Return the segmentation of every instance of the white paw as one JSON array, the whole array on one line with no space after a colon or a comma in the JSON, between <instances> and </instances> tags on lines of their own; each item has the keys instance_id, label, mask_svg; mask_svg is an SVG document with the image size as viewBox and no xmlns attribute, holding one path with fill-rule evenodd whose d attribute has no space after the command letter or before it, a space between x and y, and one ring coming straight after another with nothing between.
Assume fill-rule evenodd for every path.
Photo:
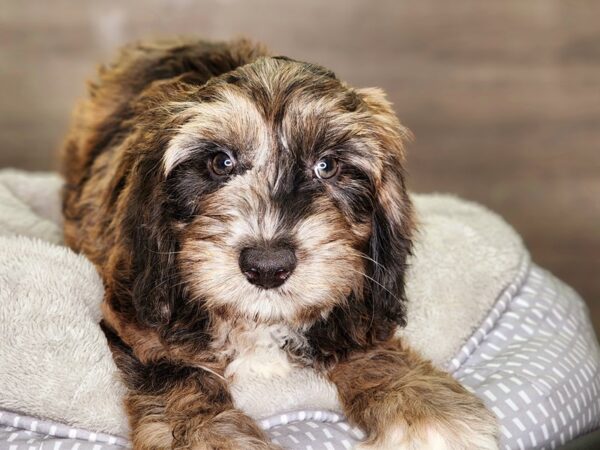
<instances>
[{"instance_id":1,"label":"white paw","mask_svg":"<svg viewBox=\"0 0 600 450\"><path fill-rule=\"evenodd\" d=\"M407 444L406 427L397 426L387 431L384 436L379 437L376 441L367 443L360 443L354 448L357 450L402 450L412 448L406 446Z\"/></svg>"},{"instance_id":2,"label":"white paw","mask_svg":"<svg viewBox=\"0 0 600 450\"><path fill-rule=\"evenodd\" d=\"M361 443L356 446L355 450L498 450L498 444L496 436L496 424L492 422L487 424L482 421L477 421L476 427L471 429L466 422L456 422L445 425L433 424L408 427L404 425L397 426L387 431L384 436L380 436L372 442Z\"/></svg>"}]
</instances>

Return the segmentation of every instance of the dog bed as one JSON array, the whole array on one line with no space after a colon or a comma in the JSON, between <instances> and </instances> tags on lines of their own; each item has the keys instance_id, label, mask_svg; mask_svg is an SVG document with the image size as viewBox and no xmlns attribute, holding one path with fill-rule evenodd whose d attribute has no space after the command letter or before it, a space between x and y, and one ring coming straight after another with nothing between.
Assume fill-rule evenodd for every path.
<instances>
[{"instance_id":1,"label":"dog bed","mask_svg":"<svg viewBox=\"0 0 600 450\"><path fill-rule=\"evenodd\" d=\"M600 352L583 302L574 291L532 262L518 235L496 215L479 206L449 196L412 195L421 227L407 280L409 326L400 332L405 340L440 367L444 367L485 402L500 420L502 449L554 448L600 426ZM102 284L91 264L62 245L59 196L60 180L55 174L36 174L0 170L0 447L16 450L35 448L86 449L99 450L127 448L127 426L120 402L124 391L99 325ZM274 441L289 449L348 449L363 438L362 432L348 425L340 412L334 387L299 369L285 379L257 379L250 390L233 392L236 404L258 420Z\"/></svg>"}]
</instances>

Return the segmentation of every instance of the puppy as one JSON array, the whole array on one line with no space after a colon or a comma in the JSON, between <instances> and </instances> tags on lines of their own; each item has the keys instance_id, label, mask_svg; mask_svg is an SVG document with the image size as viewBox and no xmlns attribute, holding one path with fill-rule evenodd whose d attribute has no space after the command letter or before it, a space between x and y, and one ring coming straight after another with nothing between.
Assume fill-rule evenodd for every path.
<instances>
[{"instance_id":1,"label":"puppy","mask_svg":"<svg viewBox=\"0 0 600 450\"><path fill-rule=\"evenodd\" d=\"M307 367L335 385L347 419L367 433L362 449L497 449L496 422L480 401L393 336L405 322L404 276L414 227L411 205L405 186L403 141L410 133L401 126L381 90L351 88L326 68L270 55L264 47L242 40L222 44L189 40L125 47L115 63L100 70L98 81L90 85L88 98L79 105L63 151L65 239L74 250L84 253L96 266L104 279L103 326L128 391L126 403L134 449L276 449L253 420L234 405L230 388L249 374L285 376L291 367Z\"/></svg>"}]
</instances>

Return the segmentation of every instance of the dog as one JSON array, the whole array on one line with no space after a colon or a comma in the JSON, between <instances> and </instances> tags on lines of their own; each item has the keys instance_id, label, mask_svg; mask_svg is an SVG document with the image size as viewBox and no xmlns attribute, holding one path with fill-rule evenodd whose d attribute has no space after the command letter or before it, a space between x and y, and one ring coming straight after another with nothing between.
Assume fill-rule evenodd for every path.
<instances>
[{"instance_id":1,"label":"dog","mask_svg":"<svg viewBox=\"0 0 600 450\"><path fill-rule=\"evenodd\" d=\"M102 325L128 392L125 401L134 449L278 449L250 417L234 406L230 387L251 373L266 377L285 376L291 367L306 367L335 386L347 420L367 433L360 449L497 449L498 443L496 419L475 396L393 336L405 322L404 280L415 224L405 184L405 142L411 135L399 122L381 90L352 88L323 67L273 55L263 46L243 39L219 43L188 39L125 46L114 63L102 67L85 100L78 105L62 151L64 232L67 245L91 259L105 284Z\"/></svg>"}]
</instances>

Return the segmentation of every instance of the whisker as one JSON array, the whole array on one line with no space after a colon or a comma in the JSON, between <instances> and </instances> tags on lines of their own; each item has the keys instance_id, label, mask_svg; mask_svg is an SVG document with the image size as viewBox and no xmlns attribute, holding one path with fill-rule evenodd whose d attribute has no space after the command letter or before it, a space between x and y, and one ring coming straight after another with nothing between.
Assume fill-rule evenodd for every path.
<instances>
[{"instance_id":1,"label":"whisker","mask_svg":"<svg viewBox=\"0 0 600 450\"><path fill-rule=\"evenodd\" d=\"M387 268L382 264L370 257L364 253L359 251L358 256L362 257L362 258L372 262L383 269L385 271L387 271Z\"/></svg>"},{"instance_id":2,"label":"whisker","mask_svg":"<svg viewBox=\"0 0 600 450\"><path fill-rule=\"evenodd\" d=\"M391 295L395 300L400 301L400 299L392 292L380 283L368 275L363 272L350 268L348 269L350 270L361 275L370 280L379 286Z\"/></svg>"},{"instance_id":3,"label":"whisker","mask_svg":"<svg viewBox=\"0 0 600 450\"><path fill-rule=\"evenodd\" d=\"M166 283L178 277L179 275L179 273L173 273L175 274L171 274L161 281L160 283L153 286L150 292L151 293ZM178 283L173 286L174 287L179 285L184 283Z\"/></svg>"},{"instance_id":4,"label":"whisker","mask_svg":"<svg viewBox=\"0 0 600 450\"><path fill-rule=\"evenodd\" d=\"M171 255L180 254L184 252L182 251L175 251L163 252L155 251L149 248L146 248L146 250L154 254L165 255Z\"/></svg>"}]
</instances>

